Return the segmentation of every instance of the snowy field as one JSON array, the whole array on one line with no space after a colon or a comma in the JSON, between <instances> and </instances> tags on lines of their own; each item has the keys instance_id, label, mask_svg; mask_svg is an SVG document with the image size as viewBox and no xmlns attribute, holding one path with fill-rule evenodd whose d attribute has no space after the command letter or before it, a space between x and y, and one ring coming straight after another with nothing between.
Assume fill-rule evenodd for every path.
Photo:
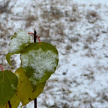
<instances>
[{"instance_id":1,"label":"snowy field","mask_svg":"<svg viewBox=\"0 0 108 108\"><path fill-rule=\"evenodd\" d=\"M108 108L108 0L60 0L62 1L56 0L16 0L18 1L12 0L0 0L0 59L0 64L4 69L9 69L14 71L14 68L18 68L20 64L20 61L16 60L20 57L16 55L12 57L12 63L14 67L10 67L6 61L5 56L8 52L7 49L11 36L20 28L21 28L28 32L33 32L35 28L40 37L41 41L49 42L56 46L59 52L59 64L56 71L47 82L44 90L42 94L38 98L38 108ZM33 108L33 101L26 106L28 108Z\"/></svg>"}]
</instances>

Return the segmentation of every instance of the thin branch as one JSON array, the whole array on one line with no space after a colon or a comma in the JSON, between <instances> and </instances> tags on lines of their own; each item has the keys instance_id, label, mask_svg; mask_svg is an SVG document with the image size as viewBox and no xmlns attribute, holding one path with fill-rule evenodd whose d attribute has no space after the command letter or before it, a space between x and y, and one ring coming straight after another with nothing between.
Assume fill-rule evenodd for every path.
<instances>
[{"instance_id":1,"label":"thin branch","mask_svg":"<svg viewBox=\"0 0 108 108\"><path fill-rule=\"evenodd\" d=\"M37 34L36 30L34 30L34 43L36 43L36 34Z\"/></svg>"},{"instance_id":2,"label":"thin branch","mask_svg":"<svg viewBox=\"0 0 108 108\"><path fill-rule=\"evenodd\" d=\"M10 101L8 101L9 108L12 108Z\"/></svg>"},{"instance_id":3,"label":"thin branch","mask_svg":"<svg viewBox=\"0 0 108 108\"><path fill-rule=\"evenodd\" d=\"M34 108L37 108L37 99L38 98L34 99Z\"/></svg>"},{"instance_id":4,"label":"thin branch","mask_svg":"<svg viewBox=\"0 0 108 108\"><path fill-rule=\"evenodd\" d=\"M36 43L36 41L37 35L36 37L37 33L35 29L34 31L34 43ZM37 108L37 99L38 98L34 99L34 108Z\"/></svg>"}]
</instances>

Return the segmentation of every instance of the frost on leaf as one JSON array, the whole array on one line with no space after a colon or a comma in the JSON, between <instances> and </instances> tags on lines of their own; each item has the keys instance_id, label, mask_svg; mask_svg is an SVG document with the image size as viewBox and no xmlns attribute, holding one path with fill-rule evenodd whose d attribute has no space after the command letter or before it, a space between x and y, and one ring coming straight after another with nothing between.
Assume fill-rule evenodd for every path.
<instances>
[{"instance_id":1,"label":"frost on leaf","mask_svg":"<svg viewBox=\"0 0 108 108\"><path fill-rule=\"evenodd\" d=\"M9 52L6 57L7 60L9 64L11 64L10 61L10 59L11 55L20 53L22 50L23 52L23 50L26 46L30 44L30 36L28 35L29 34L24 31L20 29L18 32L14 33L14 35L11 39L8 49L8 53Z\"/></svg>"},{"instance_id":2,"label":"frost on leaf","mask_svg":"<svg viewBox=\"0 0 108 108\"><path fill-rule=\"evenodd\" d=\"M32 83L33 85L37 85L38 83L46 81L51 75L53 73L54 73L56 68L58 64L58 52L56 48L50 44L42 42L40 43L42 44L38 43L31 43L21 54L21 61L22 67L26 69L26 74L29 79Z\"/></svg>"}]
</instances>

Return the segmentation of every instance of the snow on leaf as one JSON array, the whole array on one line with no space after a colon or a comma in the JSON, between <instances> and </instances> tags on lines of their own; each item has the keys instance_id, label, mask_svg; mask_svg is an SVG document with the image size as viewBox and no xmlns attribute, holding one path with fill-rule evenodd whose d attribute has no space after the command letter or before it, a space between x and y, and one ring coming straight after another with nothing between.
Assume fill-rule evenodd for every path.
<instances>
[{"instance_id":1,"label":"snow on leaf","mask_svg":"<svg viewBox=\"0 0 108 108\"><path fill-rule=\"evenodd\" d=\"M11 99L14 94L15 94L18 82L18 79L16 75L10 71L6 70L4 71L0 71L0 105L4 105L5 104Z\"/></svg>"},{"instance_id":2,"label":"snow on leaf","mask_svg":"<svg viewBox=\"0 0 108 108\"><path fill-rule=\"evenodd\" d=\"M24 47L25 49L25 46L29 45L30 41L30 36L28 35L29 34L24 31L20 29L17 33L15 33L10 42L9 47L9 53L14 53L12 54L19 53L23 50Z\"/></svg>"},{"instance_id":3,"label":"snow on leaf","mask_svg":"<svg viewBox=\"0 0 108 108\"><path fill-rule=\"evenodd\" d=\"M20 53L28 44L29 46L30 40L30 36L27 34L29 33L27 33L21 29L17 32L13 34L15 35L11 38L11 40L9 46L8 50L9 48L8 52L9 50L9 52L6 57L7 60L9 64L11 64L10 59L11 55Z\"/></svg>"},{"instance_id":4,"label":"snow on leaf","mask_svg":"<svg viewBox=\"0 0 108 108\"><path fill-rule=\"evenodd\" d=\"M48 43L42 42L40 43L32 43L28 46L26 48L21 54L21 61L22 67L26 69L26 74L29 79L32 83L33 85L37 85L38 83L46 81L51 75L53 73L54 73L56 68L58 64L58 52L56 48L52 45Z\"/></svg>"}]
</instances>

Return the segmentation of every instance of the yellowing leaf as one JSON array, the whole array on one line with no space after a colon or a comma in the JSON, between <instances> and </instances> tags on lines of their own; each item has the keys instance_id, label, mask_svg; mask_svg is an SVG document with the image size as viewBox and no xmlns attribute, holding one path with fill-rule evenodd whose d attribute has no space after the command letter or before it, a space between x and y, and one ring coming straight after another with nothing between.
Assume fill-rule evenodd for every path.
<instances>
[{"instance_id":1,"label":"yellowing leaf","mask_svg":"<svg viewBox=\"0 0 108 108\"><path fill-rule=\"evenodd\" d=\"M4 71L0 71L0 105L4 105L5 104L11 99L14 94L15 94L18 82L18 79L16 75L10 71L6 70Z\"/></svg>"},{"instance_id":2,"label":"yellowing leaf","mask_svg":"<svg viewBox=\"0 0 108 108\"><path fill-rule=\"evenodd\" d=\"M25 74L25 70L21 67L20 68L16 70L15 74L17 75L19 79L17 89L17 95L22 103L22 105L26 105L28 103L32 100L33 100L37 97L38 97L39 94L43 91L45 84L45 82L41 83L38 85L36 87L35 92L34 90L31 83Z\"/></svg>"},{"instance_id":3,"label":"yellowing leaf","mask_svg":"<svg viewBox=\"0 0 108 108\"><path fill-rule=\"evenodd\" d=\"M17 108L19 105L20 101L18 97L17 98L16 93L10 100L10 101L12 108ZM0 108L6 108L6 104L5 105L1 105ZM7 103L8 107L7 108L9 108L9 105Z\"/></svg>"},{"instance_id":4,"label":"yellowing leaf","mask_svg":"<svg viewBox=\"0 0 108 108\"><path fill-rule=\"evenodd\" d=\"M16 95L16 94L11 98L10 102L12 106L12 108L17 108L19 106L20 100Z\"/></svg>"}]
</instances>

